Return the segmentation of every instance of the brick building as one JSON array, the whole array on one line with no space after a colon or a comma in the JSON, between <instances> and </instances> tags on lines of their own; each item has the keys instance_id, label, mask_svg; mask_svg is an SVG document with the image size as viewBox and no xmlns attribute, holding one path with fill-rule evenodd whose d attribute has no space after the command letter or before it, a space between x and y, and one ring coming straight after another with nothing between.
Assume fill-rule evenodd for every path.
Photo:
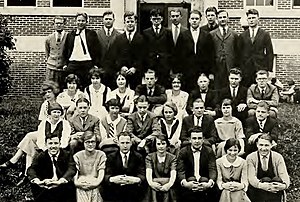
<instances>
[{"instance_id":1,"label":"brick building","mask_svg":"<svg viewBox=\"0 0 300 202\"><path fill-rule=\"evenodd\" d=\"M17 50L9 51L14 63L11 70L13 88L8 96L28 96L34 98L39 96L40 86L45 77L45 64L44 43L45 37L53 31L52 24L53 15L64 15L67 19L66 29L71 30L75 25L74 16L77 12L82 11L87 12L90 16L88 27L92 29L99 29L102 25L102 15L105 10L113 10L116 15L115 25L118 29L122 29L123 25L123 21L122 17L125 10L132 10L139 14L140 20L139 27L144 28L147 24L146 20L148 10L154 7L159 7L165 10L165 19L167 19L168 10L172 7L184 7L184 17L187 18L187 12L191 9L199 9L202 13L207 6L215 6L219 9L226 9L229 13L231 26L240 33L242 30L240 20L248 8L257 8L260 13L260 26L271 33L274 49L275 56L274 69L276 75L283 83L289 78L294 78L296 83L300 84L300 0L184 0L81 0L28 0L24 1L18 0L0 0L0 13L10 17L9 27L16 39L16 44ZM168 26L168 20L164 24ZM202 22L205 23L204 17Z\"/></svg>"}]
</instances>

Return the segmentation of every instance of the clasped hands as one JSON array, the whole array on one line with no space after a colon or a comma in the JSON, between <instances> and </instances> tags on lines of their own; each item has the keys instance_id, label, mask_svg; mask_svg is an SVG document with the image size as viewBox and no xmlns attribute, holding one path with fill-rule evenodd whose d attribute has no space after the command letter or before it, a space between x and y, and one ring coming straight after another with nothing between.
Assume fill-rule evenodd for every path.
<instances>
[{"instance_id":1,"label":"clasped hands","mask_svg":"<svg viewBox=\"0 0 300 202\"><path fill-rule=\"evenodd\" d=\"M97 180L97 178L93 178L89 177L90 178L82 178L78 179L75 183L76 187L78 187L84 190L90 190L95 188L99 186L99 184Z\"/></svg>"},{"instance_id":2,"label":"clasped hands","mask_svg":"<svg viewBox=\"0 0 300 202\"><path fill-rule=\"evenodd\" d=\"M167 183L163 185L161 183L157 182L152 182L148 184L150 185L149 186L156 191L160 191L165 192L169 191L169 189L170 189L172 185L169 183Z\"/></svg>"},{"instance_id":3,"label":"clasped hands","mask_svg":"<svg viewBox=\"0 0 300 202\"><path fill-rule=\"evenodd\" d=\"M284 190L286 189L286 184L278 182L263 182L265 183L260 183L259 188L266 191L274 193L278 193L276 192Z\"/></svg>"},{"instance_id":4,"label":"clasped hands","mask_svg":"<svg viewBox=\"0 0 300 202\"><path fill-rule=\"evenodd\" d=\"M37 184L39 187L49 189L55 188L62 184L67 183L69 182L66 179L62 178L58 179L60 180L50 179L45 179L41 181L40 179L36 178L32 180L32 183Z\"/></svg>"},{"instance_id":5,"label":"clasped hands","mask_svg":"<svg viewBox=\"0 0 300 202\"><path fill-rule=\"evenodd\" d=\"M184 186L186 188L195 192L200 191L205 191L207 189L212 187L212 184L208 182L202 182L191 181L184 183L183 187Z\"/></svg>"},{"instance_id":6,"label":"clasped hands","mask_svg":"<svg viewBox=\"0 0 300 202\"><path fill-rule=\"evenodd\" d=\"M118 184L122 186L125 185L136 184L141 182L141 179L138 177L123 175L118 175L116 176L110 177L109 180L112 184L113 183Z\"/></svg>"},{"instance_id":7,"label":"clasped hands","mask_svg":"<svg viewBox=\"0 0 300 202\"><path fill-rule=\"evenodd\" d=\"M133 67L129 68L125 66L124 65L121 69L121 72L123 72L127 74L128 75L130 75L135 74L136 70L137 69Z\"/></svg>"},{"instance_id":8,"label":"clasped hands","mask_svg":"<svg viewBox=\"0 0 300 202\"><path fill-rule=\"evenodd\" d=\"M232 181L231 182L227 182L222 184L222 187L226 190L228 190L232 192L237 191L244 189L244 184L238 182Z\"/></svg>"}]
</instances>

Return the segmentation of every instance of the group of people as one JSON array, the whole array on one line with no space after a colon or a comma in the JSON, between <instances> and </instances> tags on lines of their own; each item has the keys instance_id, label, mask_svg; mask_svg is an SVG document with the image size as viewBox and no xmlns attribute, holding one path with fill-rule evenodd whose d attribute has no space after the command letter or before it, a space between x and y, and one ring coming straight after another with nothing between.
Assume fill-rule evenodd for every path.
<instances>
[{"instance_id":1,"label":"group of people","mask_svg":"<svg viewBox=\"0 0 300 202\"><path fill-rule=\"evenodd\" d=\"M125 29L123 35L113 28L114 14L110 11L105 12L103 16L104 27L96 32L85 28L89 18L86 13L76 14L77 29L67 34L63 29L65 21L63 17L54 17L55 32L46 39L47 71L47 79L42 86L42 94L45 100L41 107L39 117L40 122L37 131L28 133L18 145L18 149L12 158L0 165L0 170L12 167L25 153L26 157L26 168L25 175L31 184L34 201L81 201L122 201L126 202L143 201L159 202L178 201L227 201L279 202L285 199L285 190L291 185L284 160L277 148L279 132L277 121L278 89L268 82L273 58L272 46L269 34L258 27L258 11L253 9L247 12L249 28L240 36L228 27L228 13L224 10L217 11L213 6L206 10L208 25L200 28L201 12L193 10L189 16L190 29L185 28L179 23L182 17L180 9L170 10L171 30L162 26L163 16L160 10L154 8L149 15L153 26L139 34L136 29L137 17L131 12L126 12L124 16Z\"/></svg>"}]
</instances>

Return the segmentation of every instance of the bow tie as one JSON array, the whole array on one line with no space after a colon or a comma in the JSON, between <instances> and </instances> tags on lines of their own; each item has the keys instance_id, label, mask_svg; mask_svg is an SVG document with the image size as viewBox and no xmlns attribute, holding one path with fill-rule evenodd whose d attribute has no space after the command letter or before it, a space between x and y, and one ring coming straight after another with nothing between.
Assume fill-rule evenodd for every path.
<instances>
[{"instance_id":1,"label":"bow tie","mask_svg":"<svg viewBox=\"0 0 300 202\"><path fill-rule=\"evenodd\" d=\"M197 149L192 147L192 152L194 153L201 152L201 148L197 148Z\"/></svg>"}]
</instances>

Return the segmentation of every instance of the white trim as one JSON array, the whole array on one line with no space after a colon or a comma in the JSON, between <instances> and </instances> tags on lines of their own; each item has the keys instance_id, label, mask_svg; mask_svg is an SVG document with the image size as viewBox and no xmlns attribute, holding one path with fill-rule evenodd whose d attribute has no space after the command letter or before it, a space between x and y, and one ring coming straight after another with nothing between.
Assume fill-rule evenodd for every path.
<instances>
[{"instance_id":1,"label":"white trim","mask_svg":"<svg viewBox=\"0 0 300 202\"><path fill-rule=\"evenodd\" d=\"M277 0L275 0L273 1L273 5L267 6L266 5L260 6L255 5L255 4L257 1L258 0L254 0L254 5L252 6L248 6L246 5L247 1L248 0L244 0L243 4L244 6L244 8L248 8L249 7L253 8L254 7L260 9L258 8L265 9L269 9L271 6L273 10L274 9L277 8ZM264 4L265 2L267 0L264 0Z\"/></svg>"},{"instance_id":2,"label":"white trim","mask_svg":"<svg viewBox=\"0 0 300 202\"><path fill-rule=\"evenodd\" d=\"M276 9L274 10L258 10L260 15L260 18L300 18L300 8L299 10L295 9L285 10ZM249 9L228 9L229 17L238 17L245 16L246 12Z\"/></svg>"}]
</instances>

